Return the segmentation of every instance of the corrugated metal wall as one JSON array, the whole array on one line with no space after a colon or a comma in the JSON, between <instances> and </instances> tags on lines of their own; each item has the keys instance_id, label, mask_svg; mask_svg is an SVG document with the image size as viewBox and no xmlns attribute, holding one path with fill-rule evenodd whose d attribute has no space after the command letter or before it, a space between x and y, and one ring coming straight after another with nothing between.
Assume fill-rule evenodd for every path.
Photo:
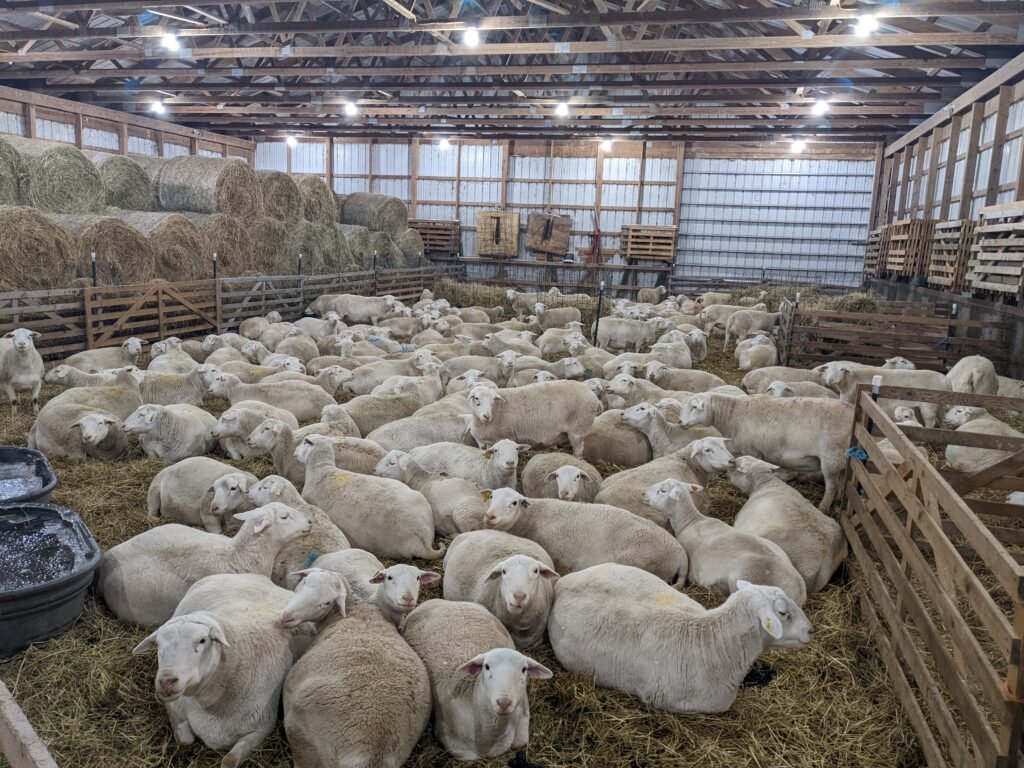
<instances>
[{"instance_id":1,"label":"corrugated metal wall","mask_svg":"<svg viewBox=\"0 0 1024 768\"><path fill-rule=\"evenodd\" d=\"M807 159L759 159L689 158L685 162L676 273L692 277L766 278L780 280L798 278L855 286L860 283L870 209L873 162Z\"/></svg>"}]
</instances>

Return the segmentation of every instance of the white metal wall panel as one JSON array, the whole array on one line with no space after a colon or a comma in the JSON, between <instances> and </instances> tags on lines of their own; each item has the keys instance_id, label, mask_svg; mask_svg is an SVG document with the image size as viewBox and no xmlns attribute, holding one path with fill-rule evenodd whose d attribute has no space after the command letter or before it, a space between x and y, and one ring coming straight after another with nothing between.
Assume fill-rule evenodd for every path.
<instances>
[{"instance_id":1,"label":"white metal wall panel","mask_svg":"<svg viewBox=\"0 0 1024 768\"><path fill-rule=\"evenodd\" d=\"M369 174L369 144L334 143L334 173L339 174Z\"/></svg>"},{"instance_id":2,"label":"white metal wall panel","mask_svg":"<svg viewBox=\"0 0 1024 768\"><path fill-rule=\"evenodd\" d=\"M547 165L548 159L544 157L526 157L513 155L510 159L510 177L514 179L526 179L545 180L547 177Z\"/></svg>"},{"instance_id":3,"label":"white metal wall panel","mask_svg":"<svg viewBox=\"0 0 1024 768\"><path fill-rule=\"evenodd\" d=\"M153 157L157 157L157 142L152 139L137 136L129 135L127 143L127 153Z\"/></svg>"},{"instance_id":4,"label":"white metal wall panel","mask_svg":"<svg viewBox=\"0 0 1024 768\"><path fill-rule=\"evenodd\" d=\"M372 146L373 166L374 175L393 176L409 176L411 172L410 155L410 146L406 144L377 144Z\"/></svg>"},{"instance_id":5,"label":"white metal wall panel","mask_svg":"<svg viewBox=\"0 0 1024 768\"><path fill-rule=\"evenodd\" d=\"M189 154L189 147L182 145L165 141L164 144L164 157L168 158L181 156L185 156Z\"/></svg>"},{"instance_id":6,"label":"white metal wall panel","mask_svg":"<svg viewBox=\"0 0 1024 768\"><path fill-rule=\"evenodd\" d=\"M1022 139L1019 135L1005 144L1002 164L1000 170L999 185L1011 184L1016 178L1020 168ZM1011 188L999 193L997 197L997 204L1013 202L1014 190Z\"/></svg>"},{"instance_id":7,"label":"white metal wall panel","mask_svg":"<svg viewBox=\"0 0 1024 768\"><path fill-rule=\"evenodd\" d=\"M203 148L200 149L198 154L205 157L222 158L223 156L221 153L213 150Z\"/></svg>"},{"instance_id":8,"label":"white metal wall panel","mask_svg":"<svg viewBox=\"0 0 1024 768\"><path fill-rule=\"evenodd\" d=\"M300 173L325 175L327 171L326 144L310 142L298 142L296 146L291 148L291 168L293 173Z\"/></svg>"},{"instance_id":9,"label":"white metal wall panel","mask_svg":"<svg viewBox=\"0 0 1024 768\"><path fill-rule=\"evenodd\" d=\"M676 160L668 158L648 158L645 159L644 172L645 181L675 182L676 166Z\"/></svg>"},{"instance_id":10,"label":"white metal wall panel","mask_svg":"<svg viewBox=\"0 0 1024 768\"><path fill-rule=\"evenodd\" d=\"M454 202L456 198L456 180L428 180L418 179L416 189L418 205L421 201L427 203ZM434 218L424 215L419 218ZM453 215L447 218L454 218Z\"/></svg>"},{"instance_id":11,"label":"white metal wall panel","mask_svg":"<svg viewBox=\"0 0 1024 768\"><path fill-rule=\"evenodd\" d=\"M698 277L726 277L779 280L806 280L857 285L860 281L870 205L873 162L805 159L774 159L754 160L707 158L692 158L684 168L677 273Z\"/></svg>"},{"instance_id":12,"label":"white metal wall panel","mask_svg":"<svg viewBox=\"0 0 1024 768\"><path fill-rule=\"evenodd\" d=\"M262 170L287 172L287 158L288 146L283 140L275 142L261 142L256 144L255 161L256 170Z\"/></svg>"},{"instance_id":13,"label":"white metal wall panel","mask_svg":"<svg viewBox=\"0 0 1024 768\"><path fill-rule=\"evenodd\" d=\"M36 118L36 135L38 138L74 144L75 140L75 129L73 125L67 123Z\"/></svg>"},{"instance_id":14,"label":"white metal wall panel","mask_svg":"<svg viewBox=\"0 0 1024 768\"><path fill-rule=\"evenodd\" d=\"M603 179L612 180L634 181L639 179L639 158L618 158L613 157L604 159Z\"/></svg>"},{"instance_id":15,"label":"white metal wall panel","mask_svg":"<svg viewBox=\"0 0 1024 768\"><path fill-rule=\"evenodd\" d=\"M502 145L459 145L458 150L461 154L459 171L462 178L489 178L500 179L502 171Z\"/></svg>"},{"instance_id":16,"label":"white metal wall panel","mask_svg":"<svg viewBox=\"0 0 1024 768\"><path fill-rule=\"evenodd\" d=\"M349 194L357 192L369 192L368 188L367 179L363 178L335 178L333 184L334 191L339 194Z\"/></svg>"},{"instance_id":17,"label":"white metal wall panel","mask_svg":"<svg viewBox=\"0 0 1024 768\"><path fill-rule=\"evenodd\" d=\"M399 198L408 204L411 199L410 194L410 183L408 179L391 179L374 177L372 185L372 192L377 194L393 196Z\"/></svg>"},{"instance_id":18,"label":"white metal wall panel","mask_svg":"<svg viewBox=\"0 0 1024 768\"><path fill-rule=\"evenodd\" d=\"M13 135L23 136L25 132L25 125L23 115L15 113L5 112L0 112L0 133L15 134Z\"/></svg>"},{"instance_id":19,"label":"white metal wall panel","mask_svg":"<svg viewBox=\"0 0 1024 768\"><path fill-rule=\"evenodd\" d=\"M419 176L427 176L456 177L458 158L458 151L457 147L442 148L438 145L430 144L420 144Z\"/></svg>"},{"instance_id":20,"label":"white metal wall panel","mask_svg":"<svg viewBox=\"0 0 1024 768\"><path fill-rule=\"evenodd\" d=\"M92 148L99 148L112 150L116 153L120 148L119 135L115 132L86 127L83 128L82 137L83 145Z\"/></svg>"}]
</instances>

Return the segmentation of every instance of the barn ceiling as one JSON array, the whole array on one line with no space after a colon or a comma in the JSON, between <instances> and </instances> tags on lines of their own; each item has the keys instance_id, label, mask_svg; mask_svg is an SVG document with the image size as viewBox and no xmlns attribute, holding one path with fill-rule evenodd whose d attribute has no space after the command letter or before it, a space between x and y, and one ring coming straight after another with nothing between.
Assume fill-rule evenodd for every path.
<instances>
[{"instance_id":1,"label":"barn ceiling","mask_svg":"<svg viewBox=\"0 0 1024 768\"><path fill-rule=\"evenodd\" d=\"M188 125L243 136L294 134L344 136L525 138L630 137L708 139L776 139L790 137L866 141L902 134L1024 49L1024 2L971 0L855 3L824 0L784 3L767 0L331 0L178 4L132 0L6 0L0 13L0 83L73 100L162 117Z\"/></svg>"}]
</instances>

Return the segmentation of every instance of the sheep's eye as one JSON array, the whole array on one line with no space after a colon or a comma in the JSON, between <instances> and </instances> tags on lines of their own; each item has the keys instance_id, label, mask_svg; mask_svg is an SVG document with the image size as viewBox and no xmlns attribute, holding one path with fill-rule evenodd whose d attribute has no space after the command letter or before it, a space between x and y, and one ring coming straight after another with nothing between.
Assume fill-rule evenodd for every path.
<instances>
[{"instance_id":1,"label":"sheep's eye","mask_svg":"<svg viewBox=\"0 0 1024 768\"><path fill-rule=\"evenodd\" d=\"M527 671L527 668L525 667L522 668L522 672L524 675Z\"/></svg>"},{"instance_id":2,"label":"sheep's eye","mask_svg":"<svg viewBox=\"0 0 1024 768\"><path fill-rule=\"evenodd\" d=\"M485 671L489 671L490 669L489 664L485 664L484 667Z\"/></svg>"},{"instance_id":3,"label":"sheep's eye","mask_svg":"<svg viewBox=\"0 0 1024 768\"><path fill-rule=\"evenodd\" d=\"M393 577L389 576L387 576L387 580L390 581L394 580L393 579Z\"/></svg>"},{"instance_id":4,"label":"sheep's eye","mask_svg":"<svg viewBox=\"0 0 1024 768\"><path fill-rule=\"evenodd\" d=\"M501 572L502 575L507 575L507 571L503 569Z\"/></svg>"},{"instance_id":5,"label":"sheep's eye","mask_svg":"<svg viewBox=\"0 0 1024 768\"><path fill-rule=\"evenodd\" d=\"M535 568L533 572L536 575L540 574L539 573L539 569L537 568Z\"/></svg>"},{"instance_id":6,"label":"sheep's eye","mask_svg":"<svg viewBox=\"0 0 1024 768\"><path fill-rule=\"evenodd\" d=\"M788 612L783 610L784 611L779 611L779 616L784 619L788 617Z\"/></svg>"},{"instance_id":7,"label":"sheep's eye","mask_svg":"<svg viewBox=\"0 0 1024 768\"><path fill-rule=\"evenodd\" d=\"M199 640L199 644L202 645L206 643L206 638L203 638Z\"/></svg>"}]
</instances>

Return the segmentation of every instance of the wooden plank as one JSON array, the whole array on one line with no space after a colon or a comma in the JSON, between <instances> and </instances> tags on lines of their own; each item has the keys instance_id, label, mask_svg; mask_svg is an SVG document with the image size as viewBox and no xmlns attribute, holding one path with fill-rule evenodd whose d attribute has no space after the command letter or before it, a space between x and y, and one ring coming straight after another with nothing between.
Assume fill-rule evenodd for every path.
<instances>
[{"instance_id":1,"label":"wooden plank","mask_svg":"<svg viewBox=\"0 0 1024 768\"><path fill-rule=\"evenodd\" d=\"M0 680L0 751L13 768L59 768L48 751L45 745L35 732L27 718L2 680Z\"/></svg>"}]
</instances>

